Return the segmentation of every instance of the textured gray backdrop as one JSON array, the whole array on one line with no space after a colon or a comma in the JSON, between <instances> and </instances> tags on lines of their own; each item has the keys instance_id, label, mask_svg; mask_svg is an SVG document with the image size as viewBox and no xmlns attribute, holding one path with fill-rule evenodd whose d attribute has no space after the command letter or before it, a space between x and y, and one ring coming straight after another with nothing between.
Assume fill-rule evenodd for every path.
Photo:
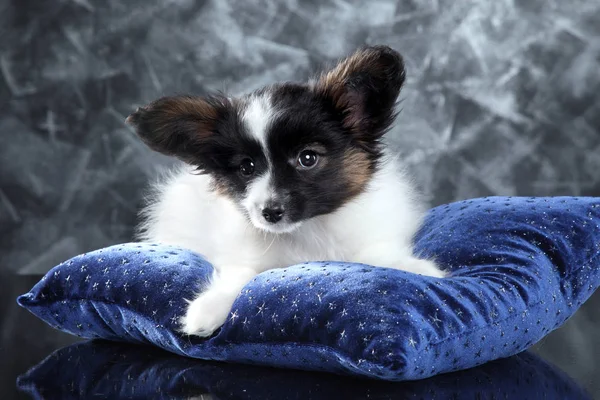
<instances>
[{"instance_id":1,"label":"textured gray backdrop","mask_svg":"<svg viewBox=\"0 0 600 400\"><path fill-rule=\"evenodd\" d=\"M279 80L301 80L364 43L390 45L404 53L408 69L408 82L404 91L401 118L389 136L433 205L465 198L488 195L600 195L600 2L596 0L519 0L475 1L460 0L278 1L223 0L207 1L177 0L132 0L127 2L94 0L35 1L31 0L0 1L0 268L38 273L75 254L130 239L143 188L157 167L170 161L143 148L123 122L133 108L164 94L179 92L203 93L215 89L238 93ZM555 359L575 357L572 373L585 381L600 373L593 365L600 356L600 333L600 298L598 294L559 334L547 338L540 351Z\"/></svg>"}]
</instances>

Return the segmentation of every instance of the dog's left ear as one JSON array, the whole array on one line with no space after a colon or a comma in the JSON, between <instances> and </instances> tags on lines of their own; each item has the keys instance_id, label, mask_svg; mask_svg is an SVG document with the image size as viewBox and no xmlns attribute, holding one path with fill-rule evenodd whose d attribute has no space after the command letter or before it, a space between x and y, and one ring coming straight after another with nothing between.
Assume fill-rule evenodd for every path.
<instances>
[{"instance_id":1,"label":"dog's left ear","mask_svg":"<svg viewBox=\"0 0 600 400\"><path fill-rule=\"evenodd\" d=\"M396 118L395 104L405 79L405 72L403 60L399 53L387 46L372 46L360 49L350 56L342 60L331 70L321 75L313 85L313 89L317 95L325 97L331 101L338 112L342 115L344 127L348 129L355 137L357 141L367 145L371 142L375 142L382 137Z\"/></svg>"},{"instance_id":2,"label":"dog's left ear","mask_svg":"<svg viewBox=\"0 0 600 400\"><path fill-rule=\"evenodd\" d=\"M216 129L217 123L223 116L228 107L228 100L222 97L171 96L158 99L146 106L140 108L126 119L126 123L132 126L144 143L154 150L163 154L176 157L184 161L195 165L203 159L211 141L218 134Z\"/></svg>"}]
</instances>

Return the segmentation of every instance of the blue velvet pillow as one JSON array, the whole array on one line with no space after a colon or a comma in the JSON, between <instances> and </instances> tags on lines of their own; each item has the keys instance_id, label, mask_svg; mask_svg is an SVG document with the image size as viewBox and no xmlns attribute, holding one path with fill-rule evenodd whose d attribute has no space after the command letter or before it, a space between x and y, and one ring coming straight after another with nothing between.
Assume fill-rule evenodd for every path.
<instances>
[{"instance_id":1,"label":"blue velvet pillow","mask_svg":"<svg viewBox=\"0 0 600 400\"><path fill-rule=\"evenodd\" d=\"M237 299L225 325L209 340L179 335L177 322L187 306L183 298L190 298L211 272L211 265L200 256L182 249L154 244L124 244L81 255L54 268L28 293L19 298L19 304L56 328L86 338L99 338L152 344L175 353L197 358L358 375L388 380L412 380L471 367L521 352L562 324L596 289L600 281L600 198L515 198L495 197L458 202L431 210L415 241L418 253L435 259L453 272L451 277L443 279L420 276L397 270L337 262L314 262L263 273L248 284Z\"/></svg>"},{"instance_id":2,"label":"blue velvet pillow","mask_svg":"<svg viewBox=\"0 0 600 400\"><path fill-rule=\"evenodd\" d=\"M589 395L566 375L534 355L526 352L476 368L412 382L395 383L297 371L201 361L175 356L160 350L95 340L69 346L55 352L18 379L17 386L36 399L102 398L109 399L202 399L201 394L209 393L219 399L254 399L258 400L307 399L315 400L352 399L531 399L581 400L590 399Z\"/></svg>"}]
</instances>

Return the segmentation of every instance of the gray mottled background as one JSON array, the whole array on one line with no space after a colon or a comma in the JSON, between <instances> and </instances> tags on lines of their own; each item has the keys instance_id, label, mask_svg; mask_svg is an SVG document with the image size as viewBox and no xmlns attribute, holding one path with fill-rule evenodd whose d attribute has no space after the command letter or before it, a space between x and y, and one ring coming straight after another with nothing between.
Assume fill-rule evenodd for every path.
<instances>
[{"instance_id":1,"label":"gray mottled background","mask_svg":"<svg viewBox=\"0 0 600 400\"><path fill-rule=\"evenodd\" d=\"M364 43L390 45L404 53L408 69L408 84L403 93L402 114L389 139L401 152L433 205L483 195L600 195L600 2L596 0L520 0L474 1L461 0L277 1L224 0L206 1L176 0L133 0L125 2L100 0L0 1L0 268L23 272L43 272L61 260L98 247L130 240L143 188L157 167L170 161L143 148L123 122L133 107L172 92L204 93L215 89L238 93L278 80L301 80ZM540 351L557 362L572 357L569 373L598 387L590 378L600 375L597 359L600 355L600 298L597 294L564 328L544 341Z\"/></svg>"}]
</instances>

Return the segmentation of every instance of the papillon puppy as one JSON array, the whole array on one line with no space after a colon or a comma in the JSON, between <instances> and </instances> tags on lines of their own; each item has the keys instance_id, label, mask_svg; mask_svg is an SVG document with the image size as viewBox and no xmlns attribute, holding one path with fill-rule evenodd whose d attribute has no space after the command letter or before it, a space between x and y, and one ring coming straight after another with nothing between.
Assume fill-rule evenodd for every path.
<instances>
[{"instance_id":1,"label":"papillon puppy","mask_svg":"<svg viewBox=\"0 0 600 400\"><path fill-rule=\"evenodd\" d=\"M396 117L395 105L405 78L404 62L397 52L386 46L364 47L341 61L332 69L307 83L278 83L240 97L212 96L178 96L161 98L138 110L126 119L150 149L181 159L183 165L155 187L155 194L142 213L144 219L140 227L140 240L182 246L204 255L216 268L211 281L189 304L181 323L183 333L209 337L226 321L234 301L245 285L260 272L310 261L329 260L362 263L441 278L446 274L431 260L419 259L413 255L412 240L421 223L425 208L395 157L385 148L382 139Z\"/></svg>"}]
</instances>

